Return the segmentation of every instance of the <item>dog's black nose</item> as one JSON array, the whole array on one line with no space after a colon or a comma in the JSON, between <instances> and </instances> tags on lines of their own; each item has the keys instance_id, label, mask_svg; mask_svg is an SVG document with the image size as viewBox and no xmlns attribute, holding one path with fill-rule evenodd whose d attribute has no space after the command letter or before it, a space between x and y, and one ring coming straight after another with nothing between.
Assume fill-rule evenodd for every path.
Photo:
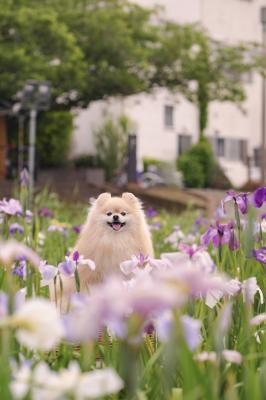
<instances>
[{"instance_id":1,"label":"dog's black nose","mask_svg":"<svg viewBox=\"0 0 266 400\"><path fill-rule=\"evenodd\" d=\"M118 221L119 220L119 216L117 215L113 215L113 219L114 221Z\"/></svg>"}]
</instances>

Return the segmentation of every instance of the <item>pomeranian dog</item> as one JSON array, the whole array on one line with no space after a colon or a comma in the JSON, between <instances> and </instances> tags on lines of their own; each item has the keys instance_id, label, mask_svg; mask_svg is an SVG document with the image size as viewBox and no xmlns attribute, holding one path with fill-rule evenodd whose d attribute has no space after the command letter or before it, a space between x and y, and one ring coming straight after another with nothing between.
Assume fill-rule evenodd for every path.
<instances>
[{"instance_id":1,"label":"pomeranian dog","mask_svg":"<svg viewBox=\"0 0 266 400\"><path fill-rule=\"evenodd\" d=\"M96 268L93 272L87 265L79 265L78 270L80 281L80 288L81 292L88 291L90 286L102 282L107 277L113 274L121 274L120 267L120 263L131 258L132 256L142 254L153 257L153 247L151 237L142 207L140 201L131 193L123 193L122 197L111 197L111 193L104 193L99 196L90 209L87 220L82 230L73 251L77 251L86 259L94 260ZM63 297L67 298L76 291L74 278L63 278Z\"/></svg>"}]
</instances>

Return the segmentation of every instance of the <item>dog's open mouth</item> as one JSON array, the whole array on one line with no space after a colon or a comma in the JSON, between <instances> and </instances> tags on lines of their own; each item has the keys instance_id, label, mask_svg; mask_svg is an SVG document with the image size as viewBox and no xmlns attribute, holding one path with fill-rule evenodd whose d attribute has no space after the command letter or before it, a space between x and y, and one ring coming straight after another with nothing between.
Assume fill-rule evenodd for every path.
<instances>
[{"instance_id":1,"label":"dog's open mouth","mask_svg":"<svg viewBox=\"0 0 266 400\"><path fill-rule=\"evenodd\" d=\"M117 222L108 222L108 224L113 230L118 231L125 225L125 223Z\"/></svg>"}]
</instances>

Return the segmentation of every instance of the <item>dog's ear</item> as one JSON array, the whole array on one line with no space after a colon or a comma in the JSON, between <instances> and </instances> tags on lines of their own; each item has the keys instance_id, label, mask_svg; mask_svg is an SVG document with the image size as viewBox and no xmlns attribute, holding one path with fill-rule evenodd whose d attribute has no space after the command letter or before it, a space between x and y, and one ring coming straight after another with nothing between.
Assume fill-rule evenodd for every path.
<instances>
[{"instance_id":1,"label":"dog's ear","mask_svg":"<svg viewBox=\"0 0 266 400\"><path fill-rule=\"evenodd\" d=\"M103 193L99 195L96 201L96 205L98 206L102 206L105 202L111 198L111 194L109 193Z\"/></svg>"},{"instance_id":2,"label":"dog's ear","mask_svg":"<svg viewBox=\"0 0 266 400\"><path fill-rule=\"evenodd\" d=\"M141 203L139 199L132 193L128 192L126 192L122 194L122 198L129 204L141 208Z\"/></svg>"}]
</instances>

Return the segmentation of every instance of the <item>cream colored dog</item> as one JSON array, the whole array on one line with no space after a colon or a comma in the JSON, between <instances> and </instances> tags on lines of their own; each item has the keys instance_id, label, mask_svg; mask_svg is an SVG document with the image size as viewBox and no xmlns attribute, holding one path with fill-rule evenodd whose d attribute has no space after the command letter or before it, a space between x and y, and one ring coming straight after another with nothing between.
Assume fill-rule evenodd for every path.
<instances>
[{"instance_id":1,"label":"cream colored dog","mask_svg":"<svg viewBox=\"0 0 266 400\"><path fill-rule=\"evenodd\" d=\"M74 249L78 251L85 259L91 259L96 263L96 268L93 272L88 266L82 265L78 266L81 292L88 291L91 285L102 282L105 278L113 274L121 274L120 267L120 262L131 259L133 255L137 255L141 253L153 257L153 249L151 237L140 202L132 193L123 193L122 197L113 197L108 193L102 193L97 199L91 208L89 212L87 220L81 232ZM74 278L63 278L63 298L67 298L76 291Z\"/></svg>"}]
</instances>

